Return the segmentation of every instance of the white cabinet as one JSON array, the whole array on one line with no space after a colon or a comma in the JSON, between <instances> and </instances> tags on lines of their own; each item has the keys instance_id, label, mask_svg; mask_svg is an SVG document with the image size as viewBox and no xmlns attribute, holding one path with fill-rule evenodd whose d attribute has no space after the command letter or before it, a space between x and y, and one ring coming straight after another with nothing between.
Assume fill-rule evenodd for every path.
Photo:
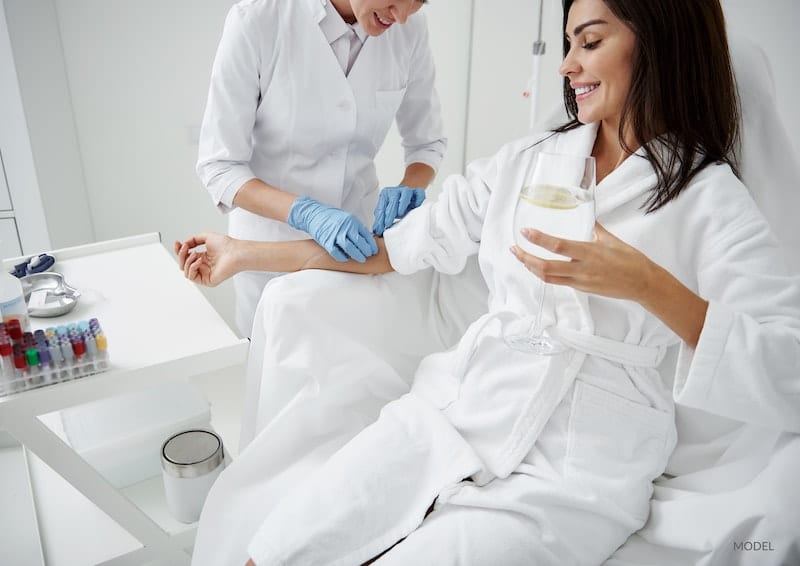
<instances>
[{"instance_id":1,"label":"white cabinet","mask_svg":"<svg viewBox=\"0 0 800 566\"><path fill-rule=\"evenodd\" d=\"M0 211L5 211L12 210L12 206L10 194L7 182L2 152L0 150Z\"/></svg>"},{"instance_id":2,"label":"white cabinet","mask_svg":"<svg viewBox=\"0 0 800 566\"><path fill-rule=\"evenodd\" d=\"M0 216L0 257L6 258L9 257L16 257L22 255L17 228L16 222L15 218L11 217L4 218ZM0 215L2 215L3 211L0 211Z\"/></svg>"},{"instance_id":3,"label":"white cabinet","mask_svg":"<svg viewBox=\"0 0 800 566\"><path fill-rule=\"evenodd\" d=\"M16 222L14 215L13 208L6 178L5 170L3 162L2 152L0 152L0 258L14 257L22 254Z\"/></svg>"},{"instance_id":4,"label":"white cabinet","mask_svg":"<svg viewBox=\"0 0 800 566\"><path fill-rule=\"evenodd\" d=\"M58 260L58 271L84 294L74 310L57 318L32 320L35 329L61 325L97 317L107 336L111 369L99 374L0 397L0 429L9 433L137 540L141 546L122 556L103 562L108 565L141 564L160 559L171 565L189 565L189 555L183 550L192 546L196 525L188 526L178 523L166 514L159 477L121 492L116 489L37 417L92 401L145 390L158 384L242 365L246 359L249 341L238 338L193 284L187 280L156 233L53 251ZM6 502L7 486L0 486L0 501ZM9 269L16 260L10 258L2 267Z\"/></svg>"},{"instance_id":5,"label":"white cabinet","mask_svg":"<svg viewBox=\"0 0 800 566\"><path fill-rule=\"evenodd\" d=\"M50 248L49 238L24 111L6 19L4 1L0 0L0 154L2 161L0 180L0 237L3 241L0 251L3 257L31 254Z\"/></svg>"}]
</instances>

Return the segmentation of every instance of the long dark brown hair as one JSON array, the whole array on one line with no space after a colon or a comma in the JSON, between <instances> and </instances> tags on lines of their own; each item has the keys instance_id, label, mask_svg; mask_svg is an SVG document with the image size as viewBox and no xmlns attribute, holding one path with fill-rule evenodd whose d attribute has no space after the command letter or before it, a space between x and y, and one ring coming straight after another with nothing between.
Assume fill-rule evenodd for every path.
<instances>
[{"instance_id":1,"label":"long dark brown hair","mask_svg":"<svg viewBox=\"0 0 800 566\"><path fill-rule=\"evenodd\" d=\"M603 0L613 14L631 28L636 37L631 84L621 115L618 138L624 150L631 152L622 135L628 128L643 148L657 175L657 184L646 204L646 212L653 212L679 195L699 172L711 163L727 162L738 176L735 154L739 141L739 103L728 46L724 16L718 0ZM565 76L564 83L564 98L566 109L572 120L555 131L562 133L580 126L574 92ZM570 8L575 0L563 0L565 31ZM565 37L563 47L565 58L570 47Z\"/></svg>"}]
</instances>

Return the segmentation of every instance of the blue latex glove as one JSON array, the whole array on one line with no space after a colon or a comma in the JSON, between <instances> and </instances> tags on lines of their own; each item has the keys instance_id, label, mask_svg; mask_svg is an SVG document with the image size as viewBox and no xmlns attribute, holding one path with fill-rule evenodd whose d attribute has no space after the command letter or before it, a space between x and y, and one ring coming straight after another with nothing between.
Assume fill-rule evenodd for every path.
<instances>
[{"instance_id":1,"label":"blue latex glove","mask_svg":"<svg viewBox=\"0 0 800 566\"><path fill-rule=\"evenodd\" d=\"M340 209L323 204L307 196L296 198L290 209L287 221L291 227L307 232L319 244L337 261L344 262L351 258L361 263L365 262L366 258L377 253L378 248L373 236L361 222L352 214Z\"/></svg>"},{"instance_id":2,"label":"blue latex glove","mask_svg":"<svg viewBox=\"0 0 800 566\"><path fill-rule=\"evenodd\" d=\"M373 232L378 236L382 236L384 232L387 228L391 227L395 220L403 217L411 210L421 205L425 198L425 191L422 189L413 189L403 186L387 187L381 191L377 205L374 212L374 219Z\"/></svg>"}]
</instances>

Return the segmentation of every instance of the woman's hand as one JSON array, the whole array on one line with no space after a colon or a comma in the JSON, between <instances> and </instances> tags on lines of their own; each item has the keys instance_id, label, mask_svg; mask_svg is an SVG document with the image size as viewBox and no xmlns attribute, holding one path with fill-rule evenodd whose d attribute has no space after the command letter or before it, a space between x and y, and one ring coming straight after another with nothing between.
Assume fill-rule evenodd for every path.
<instances>
[{"instance_id":1,"label":"woman's hand","mask_svg":"<svg viewBox=\"0 0 800 566\"><path fill-rule=\"evenodd\" d=\"M547 283L569 286L581 291L603 296L630 300L642 303L648 298L657 266L643 254L605 230L600 224L595 224L593 241L587 242L568 240L554 237L532 229L525 229L523 233L529 241L552 252L571 258L571 261L545 260L524 251L516 245L511 252L534 274Z\"/></svg>"},{"instance_id":2,"label":"woman's hand","mask_svg":"<svg viewBox=\"0 0 800 566\"><path fill-rule=\"evenodd\" d=\"M240 249L242 242L221 234L213 233L201 233L190 238L183 242L175 241L174 248L178 258L179 266L184 272L185 277L194 282L206 286L214 287L243 269L241 265ZM194 249L205 244L205 251Z\"/></svg>"},{"instance_id":3,"label":"woman's hand","mask_svg":"<svg viewBox=\"0 0 800 566\"><path fill-rule=\"evenodd\" d=\"M690 347L695 348L699 340L704 324L708 303L688 288L665 269L653 262L642 253L605 230L600 224L595 224L594 240L590 242L575 241L557 238L528 228L523 233L531 242L555 253L571 258L571 261L545 260L523 251L517 246L512 247L512 253L533 273L545 282L560 285L566 285L581 291L603 296L634 301L652 313L668 326Z\"/></svg>"}]
</instances>

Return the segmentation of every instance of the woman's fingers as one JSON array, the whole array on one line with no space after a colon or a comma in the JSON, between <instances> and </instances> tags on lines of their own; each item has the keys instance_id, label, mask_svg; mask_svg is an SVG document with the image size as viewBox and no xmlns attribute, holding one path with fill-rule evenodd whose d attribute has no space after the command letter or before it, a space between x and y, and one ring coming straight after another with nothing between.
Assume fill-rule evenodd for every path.
<instances>
[{"instance_id":1,"label":"woman's fingers","mask_svg":"<svg viewBox=\"0 0 800 566\"><path fill-rule=\"evenodd\" d=\"M179 267L181 270L185 270L186 262L190 252L195 248L202 245L205 245L208 238L208 234L202 233L193 236L182 242L176 240L174 243L174 248L178 261Z\"/></svg>"},{"instance_id":2,"label":"woman's fingers","mask_svg":"<svg viewBox=\"0 0 800 566\"><path fill-rule=\"evenodd\" d=\"M523 236L531 242L547 250L569 258L580 259L586 254L586 242L578 241L555 237L537 230L523 227L522 232Z\"/></svg>"},{"instance_id":3,"label":"woman's fingers","mask_svg":"<svg viewBox=\"0 0 800 566\"><path fill-rule=\"evenodd\" d=\"M558 279L573 279L575 267L572 262L557 260L547 260L526 252L516 245L510 249L517 259L530 271L545 282L552 282Z\"/></svg>"},{"instance_id":4,"label":"woman's fingers","mask_svg":"<svg viewBox=\"0 0 800 566\"><path fill-rule=\"evenodd\" d=\"M195 254L195 252L192 253L196 255L191 256L186 268L185 275L188 279L196 283L208 286L212 286L211 277L211 269L207 261L204 253Z\"/></svg>"},{"instance_id":5,"label":"woman's fingers","mask_svg":"<svg viewBox=\"0 0 800 566\"><path fill-rule=\"evenodd\" d=\"M183 270L186 262L189 251L189 247L185 243L176 241L175 245L179 268Z\"/></svg>"},{"instance_id":6,"label":"woman's fingers","mask_svg":"<svg viewBox=\"0 0 800 566\"><path fill-rule=\"evenodd\" d=\"M199 271L200 267L209 265L207 256L205 252L201 252L191 251L188 257L184 269L184 276L193 281Z\"/></svg>"},{"instance_id":7,"label":"woman's fingers","mask_svg":"<svg viewBox=\"0 0 800 566\"><path fill-rule=\"evenodd\" d=\"M183 263L183 267L182 267L184 274L185 278L190 278L189 273L193 260L196 259L196 252L191 252Z\"/></svg>"}]
</instances>

